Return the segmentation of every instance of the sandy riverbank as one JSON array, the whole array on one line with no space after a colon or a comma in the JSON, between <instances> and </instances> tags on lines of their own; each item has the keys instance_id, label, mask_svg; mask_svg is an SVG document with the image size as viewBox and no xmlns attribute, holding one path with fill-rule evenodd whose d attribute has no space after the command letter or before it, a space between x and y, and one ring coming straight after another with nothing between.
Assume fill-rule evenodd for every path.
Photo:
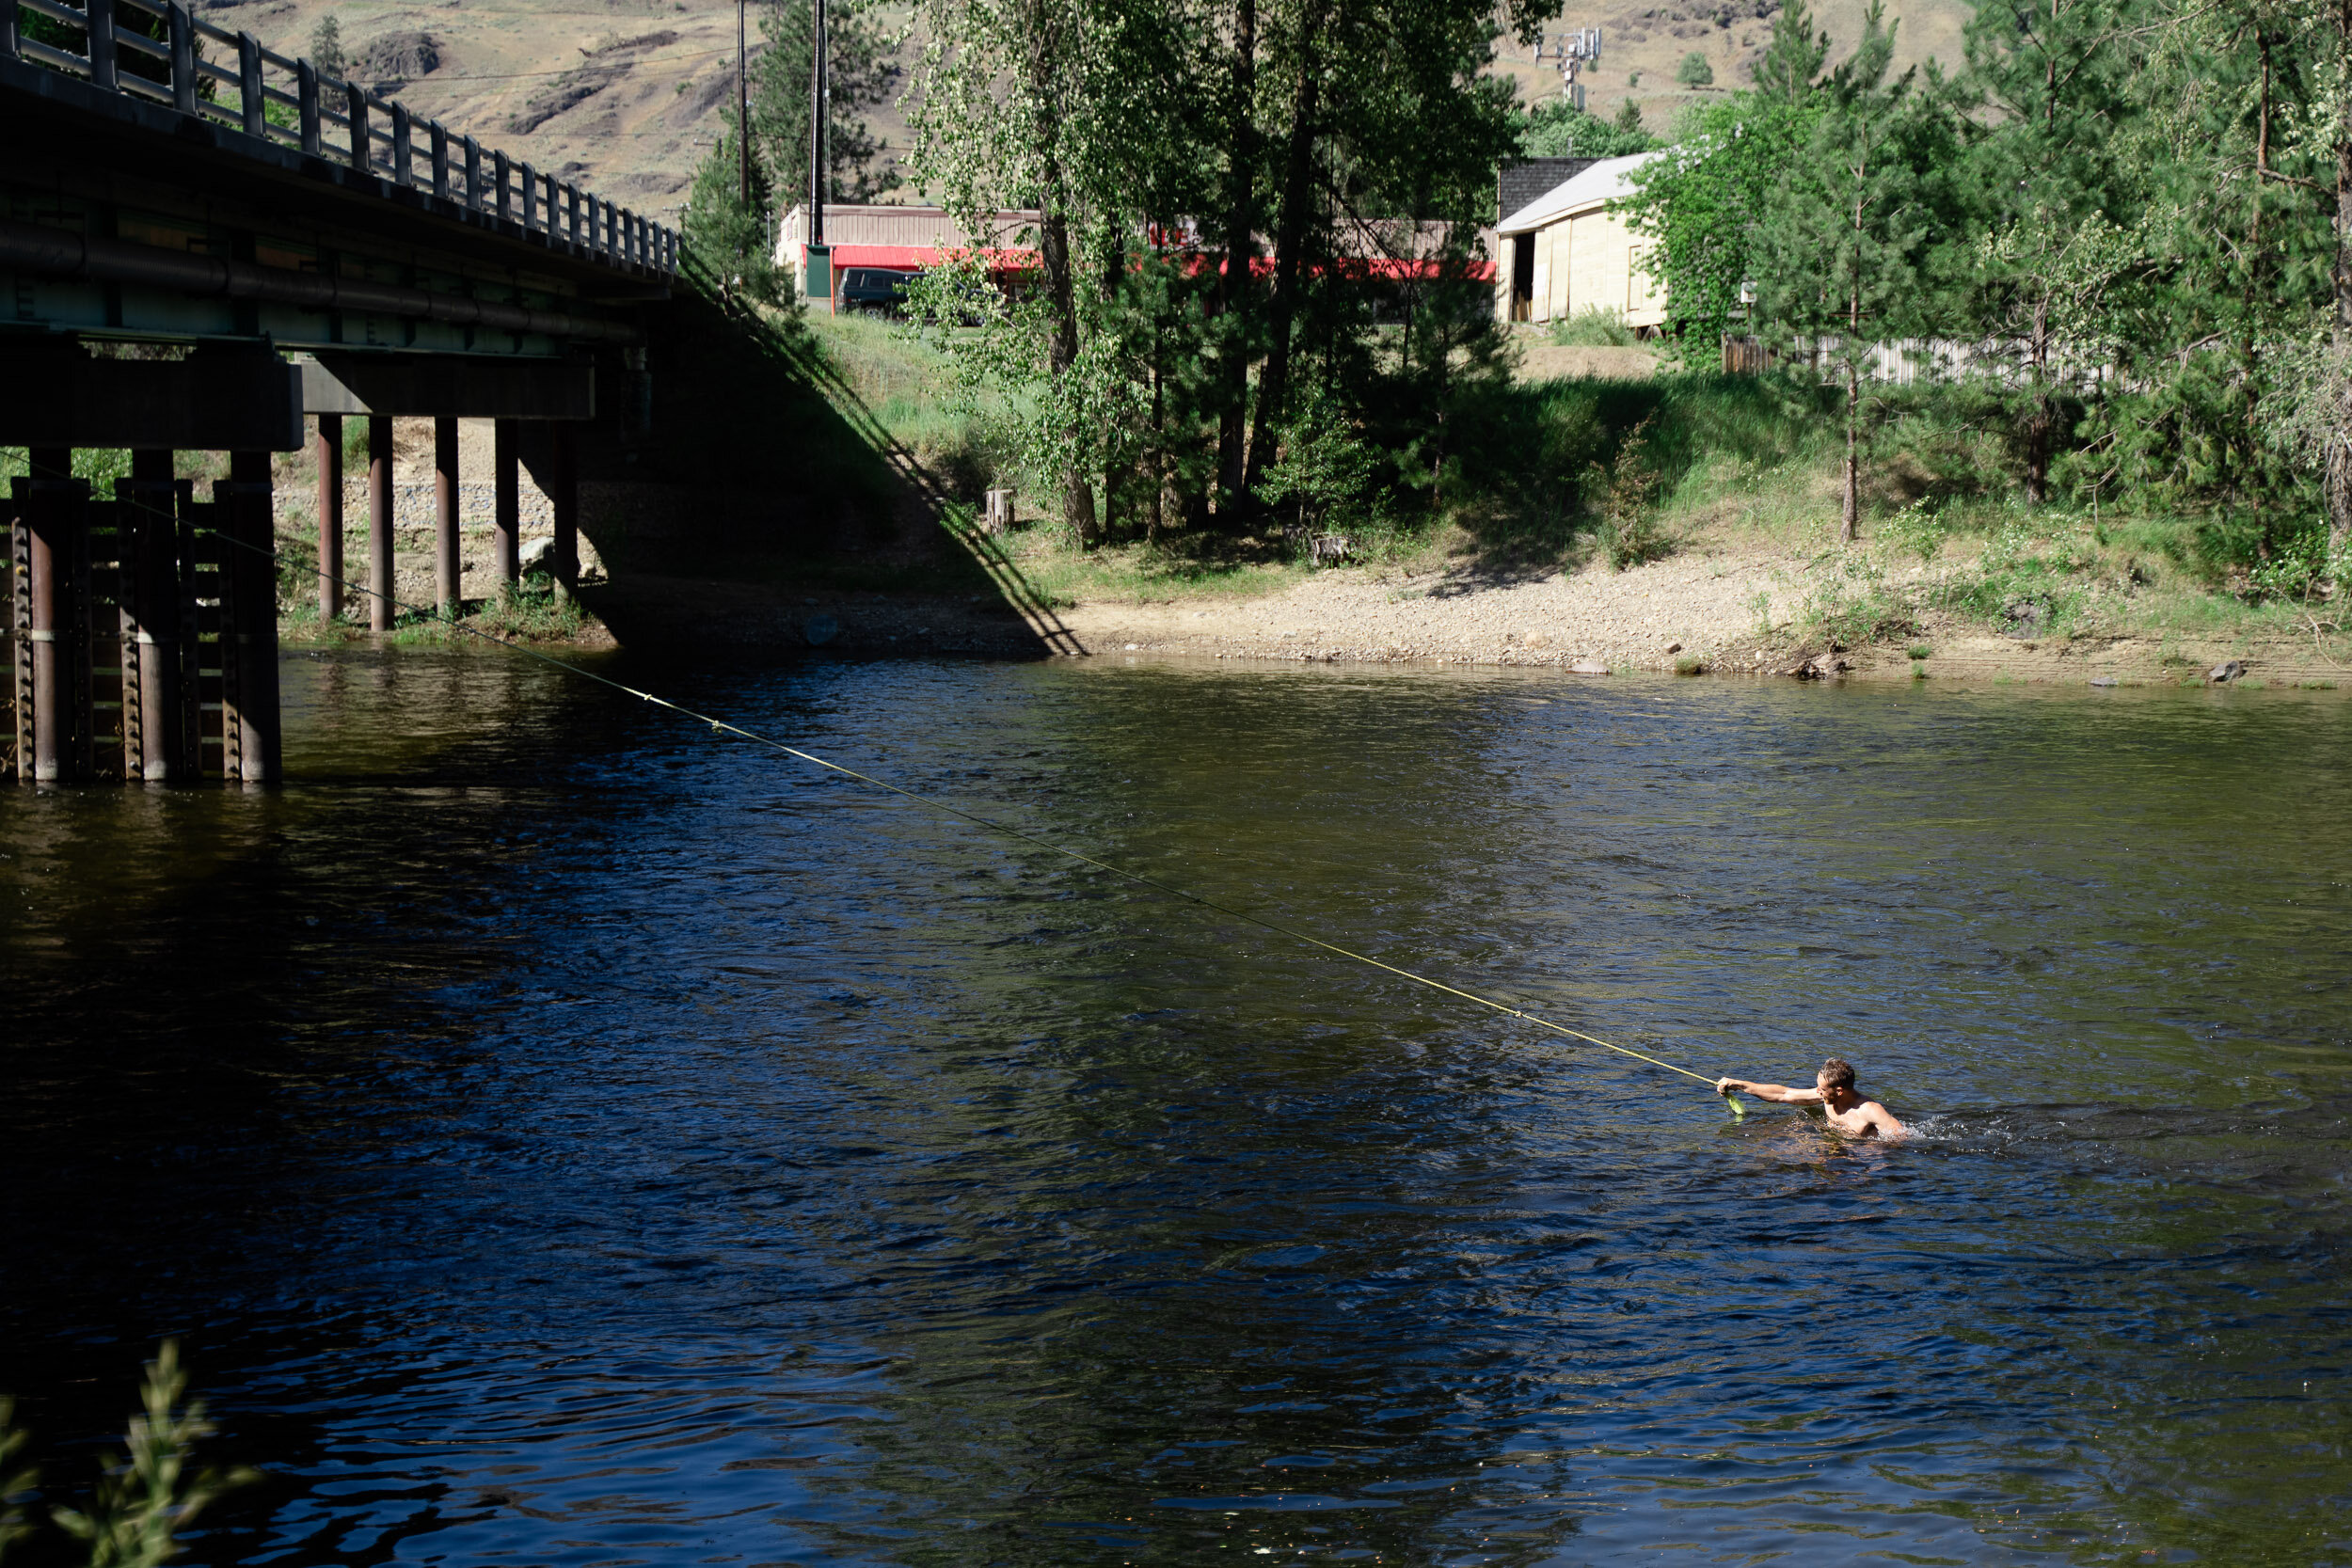
<instances>
[{"instance_id":1,"label":"sandy riverbank","mask_svg":"<svg viewBox=\"0 0 2352 1568\"><path fill-rule=\"evenodd\" d=\"M1898 642L1835 650L1800 629L1819 565L1766 549L1700 548L1619 573L1599 566L1513 576L1459 564L1418 570L1363 567L1319 572L1257 596L1199 594L1167 602L1089 601L1018 616L994 596L888 594L675 578L631 578L584 595L620 642L785 648L808 646L808 629L834 624L827 648L853 656L1178 656L1191 658L1538 667L1595 675L1705 671L1712 674L1781 674L1825 653L1848 679L1955 678L2046 682L2180 683L2234 658L2259 682L2292 684L2352 681L2352 658L2309 639L2183 633L2131 625L2126 606L2109 606L2073 636L2010 636L1931 612Z\"/></svg>"}]
</instances>

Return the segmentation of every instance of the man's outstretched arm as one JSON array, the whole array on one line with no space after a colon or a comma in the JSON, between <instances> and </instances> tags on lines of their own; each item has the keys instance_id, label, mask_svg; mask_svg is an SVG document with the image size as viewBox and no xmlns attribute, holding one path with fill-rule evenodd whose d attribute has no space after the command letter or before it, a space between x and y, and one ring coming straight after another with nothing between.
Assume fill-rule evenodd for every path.
<instances>
[{"instance_id":1,"label":"man's outstretched arm","mask_svg":"<svg viewBox=\"0 0 2352 1568\"><path fill-rule=\"evenodd\" d=\"M1725 1077L1718 1080L1716 1089L1719 1094L1734 1092L1751 1094L1760 1100L1772 1102L1805 1105L1824 1103L1825 1098L1818 1089L1809 1087L1798 1088Z\"/></svg>"}]
</instances>

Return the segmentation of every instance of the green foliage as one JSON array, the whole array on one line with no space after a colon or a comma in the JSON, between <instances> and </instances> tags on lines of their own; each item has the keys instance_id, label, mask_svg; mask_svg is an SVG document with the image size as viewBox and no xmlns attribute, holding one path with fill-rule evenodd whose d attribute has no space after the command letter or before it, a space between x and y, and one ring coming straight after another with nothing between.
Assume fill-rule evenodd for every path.
<instances>
[{"instance_id":1,"label":"green foliage","mask_svg":"<svg viewBox=\"0 0 2352 1568\"><path fill-rule=\"evenodd\" d=\"M1792 107L1801 104L1815 88L1831 47L1826 31L1816 32L1810 10L1804 0L1787 0L1775 16L1766 50L1754 71L1756 96L1759 101Z\"/></svg>"},{"instance_id":2,"label":"green foliage","mask_svg":"<svg viewBox=\"0 0 2352 1568\"><path fill-rule=\"evenodd\" d=\"M1670 325L1678 335L1708 355L1720 335L1740 322L1740 285L1756 276L1753 256L1758 214L1768 211L1788 186L1810 145L1822 108L1809 98L1792 104L1740 93L1694 105L1684 114L1675 140L1664 155L1644 165L1632 177L1637 193L1624 204L1629 223L1651 241L1648 270L1665 290Z\"/></svg>"},{"instance_id":3,"label":"green foliage","mask_svg":"<svg viewBox=\"0 0 2352 1568\"><path fill-rule=\"evenodd\" d=\"M187 1383L179 1364L177 1340L166 1339L142 1386L142 1415L130 1419L124 1454L103 1465L87 1511L55 1505L48 1513L60 1531L85 1544L88 1568L159 1568L183 1551L176 1535L222 1495L260 1479L251 1469L191 1466L195 1445L215 1433L200 1401L183 1402ZM38 1473L30 1467L8 1471L27 1438L11 1425L12 1404L0 1399L0 1550L36 1532L27 1509L15 1501L38 1483Z\"/></svg>"},{"instance_id":4,"label":"green foliage","mask_svg":"<svg viewBox=\"0 0 2352 1568\"><path fill-rule=\"evenodd\" d=\"M1914 556L1923 564L1933 561L1942 549L1947 530L1931 499L1923 497L1879 522L1876 532L1881 546L1898 556Z\"/></svg>"},{"instance_id":5,"label":"green foliage","mask_svg":"<svg viewBox=\"0 0 2352 1568\"><path fill-rule=\"evenodd\" d=\"M755 306L783 304L789 296L788 280L776 266L768 245L767 207L770 194L764 166L755 158L750 164L751 199L744 201L735 115L726 113L723 132L697 167L681 224L681 262L690 281L730 311L741 314Z\"/></svg>"},{"instance_id":6,"label":"green foliage","mask_svg":"<svg viewBox=\"0 0 2352 1568\"><path fill-rule=\"evenodd\" d=\"M1556 559L1573 550L1604 506L1604 493L1632 433L1642 431L1640 470L1656 481L1655 499L1669 498L1698 471L1721 464L1745 474L1777 469L1813 458L1820 451L1826 410L1818 398L1809 404L1757 378L1679 375L1650 381L1569 379L1485 388L1464 406L1455 518L1487 549L1503 554Z\"/></svg>"},{"instance_id":7,"label":"green foliage","mask_svg":"<svg viewBox=\"0 0 2352 1568\"><path fill-rule=\"evenodd\" d=\"M1652 150L1657 144L1642 126L1639 106L1629 99L1614 120L1603 120L1576 106L1565 98L1553 98L1529 107L1518 140L1522 154L1529 157L1614 157Z\"/></svg>"},{"instance_id":8,"label":"green foliage","mask_svg":"<svg viewBox=\"0 0 2352 1568\"><path fill-rule=\"evenodd\" d=\"M1549 339L1554 344L1564 346L1631 346L1639 341L1635 330L1626 323L1623 312L1589 305L1568 316L1555 319L1549 328Z\"/></svg>"},{"instance_id":9,"label":"green foliage","mask_svg":"<svg viewBox=\"0 0 2352 1568\"><path fill-rule=\"evenodd\" d=\"M1655 413L1644 417L1626 436L1608 467L1594 464L1588 482L1597 500L1599 521L1597 537L1604 558L1613 569L1623 570L1666 554L1670 545L1658 524L1656 507L1663 479L1651 463L1647 450Z\"/></svg>"},{"instance_id":10,"label":"green foliage","mask_svg":"<svg viewBox=\"0 0 2352 1568\"><path fill-rule=\"evenodd\" d=\"M1711 86L1714 80L1713 70L1702 52L1692 51L1686 55L1677 67L1676 81L1684 87L1696 88Z\"/></svg>"},{"instance_id":11,"label":"green foliage","mask_svg":"<svg viewBox=\"0 0 2352 1568\"><path fill-rule=\"evenodd\" d=\"M28 1511L22 1499L38 1485L38 1467L19 1462L30 1435L14 1424L14 1400L0 1395L0 1557L5 1557L9 1547L34 1532Z\"/></svg>"},{"instance_id":12,"label":"green foliage","mask_svg":"<svg viewBox=\"0 0 2352 1568\"><path fill-rule=\"evenodd\" d=\"M915 172L975 234L1003 209L1038 211L1027 231L1001 237L1032 262L1016 297L998 300L977 257L918 292L920 328L954 369L956 397L1014 438L1029 491L1052 497L1070 531L1094 541L1120 528L1157 529L1170 509L1236 538L1256 533L1268 505L1323 460L1292 460L1284 443L1334 428L1305 401L1327 397L1345 428L1380 455L1372 475L1385 505L1440 505L1458 448L1452 423L1470 388L1502 376L1490 293L1469 277L1498 162L1517 150L1524 122L1492 64L1497 9L1474 0L1382 6L1349 0L922 0L915 24L929 41L909 95ZM1514 0L1501 19L1511 32L1532 38L1541 5Z\"/></svg>"},{"instance_id":13,"label":"green foliage","mask_svg":"<svg viewBox=\"0 0 2352 1568\"><path fill-rule=\"evenodd\" d=\"M865 114L895 98L903 72L897 56L898 37L882 23L876 0L830 0L827 8L827 201L860 203L878 201L898 188L901 178L887 148L877 139ZM748 84L753 150L779 208L803 204L808 200L814 13L813 0L774 0L760 9L761 48L752 60Z\"/></svg>"},{"instance_id":14,"label":"green foliage","mask_svg":"<svg viewBox=\"0 0 2352 1568\"><path fill-rule=\"evenodd\" d=\"M1294 515L1300 526L1311 530L1345 531L1379 521L1383 491L1379 482L1384 458L1366 442L1328 387L1317 382L1304 388L1283 436L1280 458L1269 467L1260 495L1279 515Z\"/></svg>"}]
</instances>

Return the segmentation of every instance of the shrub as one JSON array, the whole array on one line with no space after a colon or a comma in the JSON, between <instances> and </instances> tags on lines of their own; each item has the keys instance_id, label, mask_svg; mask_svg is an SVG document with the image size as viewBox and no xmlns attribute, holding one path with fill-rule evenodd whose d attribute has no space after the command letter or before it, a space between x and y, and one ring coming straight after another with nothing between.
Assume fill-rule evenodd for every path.
<instances>
[{"instance_id":1,"label":"shrub","mask_svg":"<svg viewBox=\"0 0 2352 1568\"><path fill-rule=\"evenodd\" d=\"M1609 564L1618 570L1665 555L1671 546L1657 517L1657 502L1663 480L1646 451L1654 415L1646 416L1629 432L1614 459L1605 469L1597 462L1590 469L1590 486L1597 498L1600 515L1599 543Z\"/></svg>"},{"instance_id":2,"label":"shrub","mask_svg":"<svg viewBox=\"0 0 2352 1568\"><path fill-rule=\"evenodd\" d=\"M1587 307L1569 316L1556 320L1551 324L1549 339L1552 344L1565 346L1631 346L1639 341L1635 330L1626 323L1622 312L1596 307Z\"/></svg>"}]
</instances>

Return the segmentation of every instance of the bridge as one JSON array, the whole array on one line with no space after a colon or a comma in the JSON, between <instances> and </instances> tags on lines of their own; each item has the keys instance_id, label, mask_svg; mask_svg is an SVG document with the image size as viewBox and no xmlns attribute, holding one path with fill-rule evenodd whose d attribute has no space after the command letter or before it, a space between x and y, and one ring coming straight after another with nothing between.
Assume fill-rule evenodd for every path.
<instances>
[{"instance_id":1,"label":"bridge","mask_svg":"<svg viewBox=\"0 0 2352 1568\"><path fill-rule=\"evenodd\" d=\"M577 457L582 431L624 440L648 418L645 307L668 297L679 260L676 231L368 90L204 20L180 0L0 0L0 445L29 448L29 469L3 501L10 546L14 774L28 780L274 781L279 769L271 453L300 450L314 416L321 614L344 612L342 417L369 419L368 616L378 631L392 626L392 417L437 420L436 594L446 612L459 601L458 420L494 420L494 558L502 582L518 581L519 471L527 467L552 502L556 591L568 594L577 579ZM131 449L131 473L103 497L72 473L74 448ZM177 454L226 452L228 474L199 499Z\"/></svg>"}]
</instances>

